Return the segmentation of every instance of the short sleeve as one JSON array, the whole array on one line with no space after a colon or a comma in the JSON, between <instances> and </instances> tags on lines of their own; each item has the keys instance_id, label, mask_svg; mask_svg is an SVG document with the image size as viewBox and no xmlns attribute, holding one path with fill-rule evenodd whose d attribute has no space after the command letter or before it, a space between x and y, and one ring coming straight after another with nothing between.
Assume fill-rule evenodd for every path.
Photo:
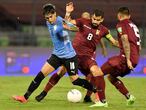
<instances>
[{"instance_id":1,"label":"short sleeve","mask_svg":"<svg viewBox=\"0 0 146 110\"><path fill-rule=\"evenodd\" d=\"M102 27L102 34L103 32L102 36L104 37L110 33L109 29L107 27L103 26Z\"/></svg>"},{"instance_id":2,"label":"short sleeve","mask_svg":"<svg viewBox=\"0 0 146 110\"><path fill-rule=\"evenodd\" d=\"M122 23L124 24L121 23L116 26L118 34L121 36L121 35L128 34L126 24Z\"/></svg>"},{"instance_id":3,"label":"short sleeve","mask_svg":"<svg viewBox=\"0 0 146 110\"><path fill-rule=\"evenodd\" d=\"M110 32L108 28L106 27L104 27L104 32L105 36L109 34Z\"/></svg>"},{"instance_id":4,"label":"short sleeve","mask_svg":"<svg viewBox=\"0 0 146 110\"><path fill-rule=\"evenodd\" d=\"M83 18L80 18L76 19L76 26L80 28L81 26L82 28L83 22Z\"/></svg>"}]
</instances>

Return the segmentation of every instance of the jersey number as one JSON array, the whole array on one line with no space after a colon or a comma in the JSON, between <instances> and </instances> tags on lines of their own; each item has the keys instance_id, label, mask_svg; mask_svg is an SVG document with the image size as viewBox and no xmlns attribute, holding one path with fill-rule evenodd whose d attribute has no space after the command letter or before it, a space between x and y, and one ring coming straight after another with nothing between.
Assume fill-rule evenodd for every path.
<instances>
[{"instance_id":1,"label":"jersey number","mask_svg":"<svg viewBox=\"0 0 146 110\"><path fill-rule=\"evenodd\" d=\"M135 24L131 23L129 24L132 29L133 27L134 32L136 36L136 38L137 36L139 40L137 41L137 45L140 45L141 41L140 34L139 35L139 30Z\"/></svg>"},{"instance_id":2,"label":"jersey number","mask_svg":"<svg viewBox=\"0 0 146 110\"><path fill-rule=\"evenodd\" d=\"M73 70L75 69L75 63L74 62L70 62L70 69Z\"/></svg>"},{"instance_id":3,"label":"jersey number","mask_svg":"<svg viewBox=\"0 0 146 110\"><path fill-rule=\"evenodd\" d=\"M87 37L87 40L92 40L93 36L92 32L91 34L90 32Z\"/></svg>"}]
</instances>

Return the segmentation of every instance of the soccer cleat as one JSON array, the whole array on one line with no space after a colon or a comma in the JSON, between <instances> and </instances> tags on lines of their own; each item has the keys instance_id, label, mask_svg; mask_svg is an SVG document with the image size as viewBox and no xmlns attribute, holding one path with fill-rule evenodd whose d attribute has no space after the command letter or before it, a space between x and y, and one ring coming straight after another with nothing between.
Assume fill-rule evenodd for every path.
<instances>
[{"instance_id":1,"label":"soccer cleat","mask_svg":"<svg viewBox=\"0 0 146 110\"><path fill-rule=\"evenodd\" d=\"M94 102L96 103L88 107L108 107L108 103L107 102L103 103L100 101L96 102Z\"/></svg>"},{"instance_id":2,"label":"soccer cleat","mask_svg":"<svg viewBox=\"0 0 146 110\"><path fill-rule=\"evenodd\" d=\"M129 99L127 99L127 105L130 106L128 105L133 105L136 99L133 95L130 95Z\"/></svg>"},{"instance_id":3,"label":"soccer cleat","mask_svg":"<svg viewBox=\"0 0 146 110\"><path fill-rule=\"evenodd\" d=\"M26 103L27 101L24 96L12 96L13 99L22 103Z\"/></svg>"},{"instance_id":4,"label":"soccer cleat","mask_svg":"<svg viewBox=\"0 0 146 110\"><path fill-rule=\"evenodd\" d=\"M84 98L84 102L87 103L92 102L91 97L86 95Z\"/></svg>"},{"instance_id":5,"label":"soccer cleat","mask_svg":"<svg viewBox=\"0 0 146 110\"><path fill-rule=\"evenodd\" d=\"M48 94L44 91L42 91L39 95L34 98L39 102L44 99L44 97Z\"/></svg>"}]
</instances>

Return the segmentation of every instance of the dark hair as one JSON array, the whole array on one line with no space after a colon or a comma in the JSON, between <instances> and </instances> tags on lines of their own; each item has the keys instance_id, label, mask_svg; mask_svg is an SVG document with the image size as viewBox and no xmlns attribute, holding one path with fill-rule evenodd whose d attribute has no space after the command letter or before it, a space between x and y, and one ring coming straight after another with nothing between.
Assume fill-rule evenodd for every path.
<instances>
[{"instance_id":1,"label":"dark hair","mask_svg":"<svg viewBox=\"0 0 146 110\"><path fill-rule=\"evenodd\" d=\"M129 11L128 7L121 7L118 9L118 13L120 13L126 15L130 15L130 11Z\"/></svg>"},{"instance_id":2,"label":"dark hair","mask_svg":"<svg viewBox=\"0 0 146 110\"><path fill-rule=\"evenodd\" d=\"M51 13L51 14L55 13L55 6L52 4L45 4L43 7L43 15Z\"/></svg>"},{"instance_id":3,"label":"dark hair","mask_svg":"<svg viewBox=\"0 0 146 110\"><path fill-rule=\"evenodd\" d=\"M94 10L93 14L95 14L95 16L101 16L103 19L104 15L104 12L100 10L96 9L97 10Z\"/></svg>"}]
</instances>

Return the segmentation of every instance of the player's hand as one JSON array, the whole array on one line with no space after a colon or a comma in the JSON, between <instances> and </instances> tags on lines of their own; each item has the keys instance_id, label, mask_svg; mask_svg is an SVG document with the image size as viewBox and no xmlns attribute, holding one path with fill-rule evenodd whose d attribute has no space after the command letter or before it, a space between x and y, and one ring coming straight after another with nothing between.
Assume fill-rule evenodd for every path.
<instances>
[{"instance_id":1,"label":"player's hand","mask_svg":"<svg viewBox=\"0 0 146 110\"><path fill-rule=\"evenodd\" d=\"M132 62L128 59L127 60L127 64L129 69L133 70L135 68L132 66Z\"/></svg>"},{"instance_id":2,"label":"player's hand","mask_svg":"<svg viewBox=\"0 0 146 110\"><path fill-rule=\"evenodd\" d=\"M67 13L71 13L74 9L73 2L70 2L66 4L66 11Z\"/></svg>"}]
</instances>

